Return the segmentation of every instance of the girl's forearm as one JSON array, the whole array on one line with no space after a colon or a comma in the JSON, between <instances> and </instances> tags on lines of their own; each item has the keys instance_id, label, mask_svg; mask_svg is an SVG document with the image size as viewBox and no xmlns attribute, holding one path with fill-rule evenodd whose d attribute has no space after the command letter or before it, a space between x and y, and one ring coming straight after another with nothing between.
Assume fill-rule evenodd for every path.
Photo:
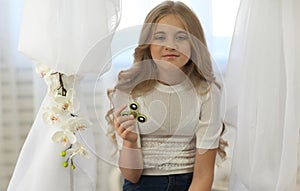
<instances>
[{"instance_id":1,"label":"girl's forearm","mask_svg":"<svg viewBox=\"0 0 300 191\"><path fill-rule=\"evenodd\" d=\"M192 181L192 183L189 189L189 191L200 191L198 190L205 191L211 191L212 187L213 179L212 177L206 177L208 178L204 178L197 180Z\"/></svg>"},{"instance_id":2,"label":"girl's forearm","mask_svg":"<svg viewBox=\"0 0 300 191\"><path fill-rule=\"evenodd\" d=\"M211 191L212 186L214 177L214 169L216 154L216 149L209 149L204 152L204 150L197 149L196 151L196 155L195 159L194 168L193 178L189 191L197 191L199 190L204 191Z\"/></svg>"},{"instance_id":3,"label":"girl's forearm","mask_svg":"<svg viewBox=\"0 0 300 191\"><path fill-rule=\"evenodd\" d=\"M143 169L143 161L142 152L140 148L139 149L137 143L133 143L125 141L124 140L122 150L120 151L119 166L120 169L124 178L125 178L133 183L134 183L138 182L142 173Z\"/></svg>"}]
</instances>

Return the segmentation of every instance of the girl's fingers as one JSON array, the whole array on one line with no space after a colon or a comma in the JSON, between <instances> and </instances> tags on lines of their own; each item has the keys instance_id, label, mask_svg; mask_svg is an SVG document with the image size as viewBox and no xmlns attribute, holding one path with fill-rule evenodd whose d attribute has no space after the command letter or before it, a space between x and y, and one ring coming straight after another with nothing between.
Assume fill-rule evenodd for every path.
<instances>
[{"instance_id":1,"label":"girl's fingers","mask_svg":"<svg viewBox=\"0 0 300 191\"><path fill-rule=\"evenodd\" d=\"M120 136L121 136L126 129L121 127L120 127L116 129L117 134Z\"/></svg>"},{"instance_id":2,"label":"girl's fingers","mask_svg":"<svg viewBox=\"0 0 300 191\"><path fill-rule=\"evenodd\" d=\"M137 126L133 125L131 126L130 126L127 128L126 129L123 133L127 134L132 132L135 133L136 133L136 127Z\"/></svg>"},{"instance_id":3,"label":"girl's fingers","mask_svg":"<svg viewBox=\"0 0 300 191\"><path fill-rule=\"evenodd\" d=\"M116 118L116 122L121 125L122 124L130 120L130 121L134 119L133 115L128 115L124 116L120 116Z\"/></svg>"},{"instance_id":4,"label":"girl's fingers","mask_svg":"<svg viewBox=\"0 0 300 191\"><path fill-rule=\"evenodd\" d=\"M113 117L114 115L113 119L114 118L113 122L114 120L114 129L117 130L117 129L121 123L123 121L119 121L121 120L117 118L121 117L121 113L126 107L126 105L124 105L122 106L115 111L114 110Z\"/></svg>"},{"instance_id":5,"label":"girl's fingers","mask_svg":"<svg viewBox=\"0 0 300 191\"><path fill-rule=\"evenodd\" d=\"M123 131L122 132L120 135L120 137L121 137L126 140L131 139L134 137L136 137L135 130L136 129L135 126L131 126L129 127Z\"/></svg>"},{"instance_id":6,"label":"girl's fingers","mask_svg":"<svg viewBox=\"0 0 300 191\"><path fill-rule=\"evenodd\" d=\"M121 123L120 124L120 125L115 126L115 128L117 131L121 130L119 131L123 131L124 128L124 130L130 128L128 127L134 126L135 128L135 125L136 121L132 118L130 119L129 119Z\"/></svg>"},{"instance_id":7,"label":"girl's fingers","mask_svg":"<svg viewBox=\"0 0 300 191\"><path fill-rule=\"evenodd\" d=\"M127 129L132 126L136 127L135 126L136 121L134 120L126 120L128 121L123 121L125 122L121 123L120 127Z\"/></svg>"},{"instance_id":8,"label":"girl's fingers","mask_svg":"<svg viewBox=\"0 0 300 191\"><path fill-rule=\"evenodd\" d=\"M128 115L130 116L122 116L118 117L115 119L114 120L114 129L117 130L121 125L123 128L127 128L125 127L132 124L135 122L133 115Z\"/></svg>"},{"instance_id":9,"label":"girl's fingers","mask_svg":"<svg viewBox=\"0 0 300 191\"><path fill-rule=\"evenodd\" d=\"M115 119L116 118L120 116L121 116L121 112L128 106L126 105L124 105L122 106L115 111L114 114Z\"/></svg>"},{"instance_id":10,"label":"girl's fingers","mask_svg":"<svg viewBox=\"0 0 300 191\"><path fill-rule=\"evenodd\" d=\"M126 140L127 135L131 133L136 133L136 129L135 125L131 125L133 126L127 126L126 128L120 127L116 130L117 134L123 138L125 138Z\"/></svg>"},{"instance_id":11,"label":"girl's fingers","mask_svg":"<svg viewBox=\"0 0 300 191\"><path fill-rule=\"evenodd\" d=\"M121 113L125 110L127 106L125 105L123 105L114 112L114 126L115 130L119 136L126 140L129 139L135 140L136 138L136 133L135 135L136 129L136 120L135 120L133 115L126 115L122 116Z\"/></svg>"},{"instance_id":12,"label":"girl's fingers","mask_svg":"<svg viewBox=\"0 0 300 191\"><path fill-rule=\"evenodd\" d=\"M133 116L131 115L126 115L122 116L121 114L127 106L125 105L123 105L114 112L114 125L117 126L118 126L125 121L132 119L133 119Z\"/></svg>"}]
</instances>

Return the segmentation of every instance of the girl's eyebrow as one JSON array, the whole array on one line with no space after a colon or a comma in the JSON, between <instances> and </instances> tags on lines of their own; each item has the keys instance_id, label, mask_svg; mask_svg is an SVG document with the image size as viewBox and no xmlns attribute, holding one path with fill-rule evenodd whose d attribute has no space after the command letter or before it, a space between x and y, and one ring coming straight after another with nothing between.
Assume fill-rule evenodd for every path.
<instances>
[{"instance_id":1,"label":"girl's eyebrow","mask_svg":"<svg viewBox=\"0 0 300 191\"><path fill-rule=\"evenodd\" d=\"M185 31L179 31L175 34L182 34L180 33L185 34L187 35L187 32Z\"/></svg>"},{"instance_id":2,"label":"girl's eyebrow","mask_svg":"<svg viewBox=\"0 0 300 191\"><path fill-rule=\"evenodd\" d=\"M166 32L162 31L158 31L154 33L154 35L159 34L166 34ZM177 31L176 34L186 34L187 36L187 32L185 31Z\"/></svg>"},{"instance_id":3,"label":"girl's eyebrow","mask_svg":"<svg viewBox=\"0 0 300 191\"><path fill-rule=\"evenodd\" d=\"M159 32L155 32L154 35L159 34L167 34L163 31L157 31Z\"/></svg>"}]
</instances>

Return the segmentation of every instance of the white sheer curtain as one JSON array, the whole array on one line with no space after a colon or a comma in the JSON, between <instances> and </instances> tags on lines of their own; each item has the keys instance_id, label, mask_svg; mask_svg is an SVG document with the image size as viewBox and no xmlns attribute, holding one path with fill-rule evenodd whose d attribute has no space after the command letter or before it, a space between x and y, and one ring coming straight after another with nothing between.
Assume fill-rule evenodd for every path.
<instances>
[{"instance_id":1,"label":"white sheer curtain","mask_svg":"<svg viewBox=\"0 0 300 191\"><path fill-rule=\"evenodd\" d=\"M76 75L80 79L88 74L92 74L100 75L110 68L110 42L111 38L119 19L119 0L113 0L63 1L57 0L43 1L29 0L25 0L24 5L24 11L21 29L14 29L21 32L19 37L14 36L13 40L18 41L19 49L21 52L35 63L41 63L48 66L55 71L70 75ZM62 150L61 146L52 142L51 137L55 130L43 122L42 117L45 107L50 107L51 100L49 95L46 95L38 111L31 129L27 137L19 156L18 161L9 185L7 189L11 191L18 190L96 190L102 189L106 190L107 186L98 184L96 172L97 167L96 162L97 156L92 153L91 159L87 160L79 158L74 159L77 168L73 172L70 168L64 169L62 166L63 159L58 155ZM96 152L93 130L98 127L95 123L78 136L91 152ZM83 100L80 110L81 115L91 120ZM80 85L79 80L73 84L68 84L78 90L78 97L83 96L85 92L77 89Z\"/></svg>"},{"instance_id":2,"label":"white sheer curtain","mask_svg":"<svg viewBox=\"0 0 300 191\"><path fill-rule=\"evenodd\" d=\"M1 0L0 3L0 170L0 190L6 190L9 181L16 162L17 157L27 134L30 129L34 117L33 113L32 70L32 64L17 52L19 30L20 28L22 8L23 2L20 0Z\"/></svg>"},{"instance_id":3,"label":"white sheer curtain","mask_svg":"<svg viewBox=\"0 0 300 191\"><path fill-rule=\"evenodd\" d=\"M227 109L227 122L237 127L237 136L235 145L231 178L230 190L235 191L296 191L297 167L297 157L300 121L300 80L299 76L300 72L300 40L299 36L300 28L300 2L296 0L242 0L236 24L235 32L231 50L228 68L226 75Z\"/></svg>"}]
</instances>

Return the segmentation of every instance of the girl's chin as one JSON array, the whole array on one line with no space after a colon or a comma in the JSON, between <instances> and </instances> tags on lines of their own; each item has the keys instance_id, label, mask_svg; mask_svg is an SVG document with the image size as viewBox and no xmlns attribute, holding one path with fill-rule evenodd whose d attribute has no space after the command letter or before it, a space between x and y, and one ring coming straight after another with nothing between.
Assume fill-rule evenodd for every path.
<instances>
[{"instance_id":1,"label":"girl's chin","mask_svg":"<svg viewBox=\"0 0 300 191\"><path fill-rule=\"evenodd\" d=\"M164 59L162 60L156 60L155 63L159 66L163 68L176 68L181 67L185 64L178 63L178 60Z\"/></svg>"}]
</instances>

